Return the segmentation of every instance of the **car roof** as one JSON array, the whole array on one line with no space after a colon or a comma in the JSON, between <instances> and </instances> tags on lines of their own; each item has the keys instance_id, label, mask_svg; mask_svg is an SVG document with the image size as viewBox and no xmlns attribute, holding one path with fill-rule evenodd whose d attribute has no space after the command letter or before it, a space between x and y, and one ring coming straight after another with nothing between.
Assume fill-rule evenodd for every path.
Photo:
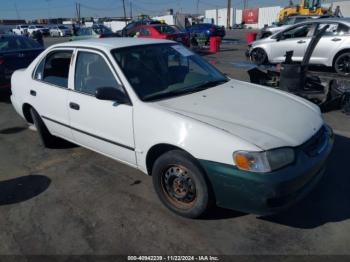
<instances>
[{"instance_id":1,"label":"car roof","mask_svg":"<svg viewBox=\"0 0 350 262\"><path fill-rule=\"evenodd\" d=\"M296 16L292 16L288 17L289 19L296 18L318 18L322 16L316 15L294 15Z\"/></svg>"},{"instance_id":2,"label":"car roof","mask_svg":"<svg viewBox=\"0 0 350 262\"><path fill-rule=\"evenodd\" d=\"M116 48L122 48L132 46L136 46L156 44L172 43L176 43L176 42L168 40L157 39L143 38L118 37L111 37L113 38L92 39L73 41L57 44L52 46L51 48L68 47L74 47L93 48L102 50L109 51Z\"/></svg>"},{"instance_id":3,"label":"car roof","mask_svg":"<svg viewBox=\"0 0 350 262\"><path fill-rule=\"evenodd\" d=\"M292 25L288 25L284 30L291 28L295 26L306 24L310 24L310 23L314 24L319 23L317 24L333 23L337 22L345 24L350 27L350 18L326 18L322 19L309 19L305 21L300 22Z\"/></svg>"}]
</instances>

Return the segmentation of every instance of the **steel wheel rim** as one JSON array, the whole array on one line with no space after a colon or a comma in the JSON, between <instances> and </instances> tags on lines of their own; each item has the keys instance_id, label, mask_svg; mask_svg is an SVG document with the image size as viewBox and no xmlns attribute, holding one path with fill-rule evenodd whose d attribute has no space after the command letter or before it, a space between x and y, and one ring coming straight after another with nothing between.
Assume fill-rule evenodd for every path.
<instances>
[{"instance_id":1,"label":"steel wheel rim","mask_svg":"<svg viewBox=\"0 0 350 262\"><path fill-rule=\"evenodd\" d=\"M190 172L183 166L174 165L165 169L162 175L161 182L161 186L164 194L171 204L172 203L176 208L183 209L188 209L194 206L196 201L197 197L196 187L194 182L190 175Z\"/></svg>"},{"instance_id":2,"label":"steel wheel rim","mask_svg":"<svg viewBox=\"0 0 350 262\"><path fill-rule=\"evenodd\" d=\"M342 55L337 59L335 67L336 71L341 74L345 75L349 75L350 73L350 54L344 54L346 55Z\"/></svg>"}]
</instances>

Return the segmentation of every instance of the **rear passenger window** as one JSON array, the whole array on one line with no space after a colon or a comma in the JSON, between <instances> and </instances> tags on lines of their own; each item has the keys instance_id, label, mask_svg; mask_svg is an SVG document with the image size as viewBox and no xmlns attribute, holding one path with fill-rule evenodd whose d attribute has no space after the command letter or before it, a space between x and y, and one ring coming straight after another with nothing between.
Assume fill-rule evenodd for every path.
<instances>
[{"instance_id":1,"label":"rear passenger window","mask_svg":"<svg viewBox=\"0 0 350 262\"><path fill-rule=\"evenodd\" d=\"M35 75L35 79L65 88L69 87L68 86L68 79L70 63L72 55L72 51L56 51L47 55L47 57L41 61L36 70Z\"/></svg>"},{"instance_id":2,"label":"rear passenger window","mask_svg":"<svg viewBox=\"0 0 350 262\"><path fill-rule=\"evenodd\" d=\"M117 82L114 76L109 67L103 58L99 55L94 53L86 52L79 52L76 63L75 80L75 90L84 93L89 94L94 96L96 92L97 88L104 87L113 87L117 88L118 86Z\"/></svg>"}]
</instances>

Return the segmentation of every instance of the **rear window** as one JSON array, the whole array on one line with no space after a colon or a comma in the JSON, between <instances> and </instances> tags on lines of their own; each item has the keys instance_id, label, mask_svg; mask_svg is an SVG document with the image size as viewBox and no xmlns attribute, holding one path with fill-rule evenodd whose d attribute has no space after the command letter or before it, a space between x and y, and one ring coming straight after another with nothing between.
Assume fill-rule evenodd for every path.
<instances>
[{"instance_id":1,"label":"rear window","mask_svg":"<svg viewBox=\"0 0 350 262\"><path fill-rule=\"evenodd\" d=\"M0 37L0 51L6 52L7 51L12 51L30 49L41 48L41 46L35 41L31 39L22 37Z\"/></svg>"},{"instance_id":2,"label":"rear window","mask_svg":"<svg viewBox=\"0 0 350 262\"><path fill-rule=\"evenodd\" d=\"M160 26L154 26L154 27L159 33L164 34L171 34L176 33L179 31L175 28L167 25L164 25Z\"/></svg>"}]
</instances>

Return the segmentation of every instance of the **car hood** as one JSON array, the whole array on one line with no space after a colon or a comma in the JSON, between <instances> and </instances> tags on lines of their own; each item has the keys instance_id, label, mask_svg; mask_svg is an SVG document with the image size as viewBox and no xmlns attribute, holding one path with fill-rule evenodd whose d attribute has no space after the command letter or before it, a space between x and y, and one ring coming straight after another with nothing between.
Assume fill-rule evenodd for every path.
<instances>
[{"instance_id":1,"label":"car hood","mask_svg":"<svg viewBox=\"0 0 350 262\"><path fill-rule=\"evenodd\" d=\"M235 80L231 80L225 84L199 92L170 99L159 101L155 103L165 109L200 122L205 123L213 127L225 131L250 143L255 145L263 150L287 146L299 146L305 142L318 131L323 124L323 120L320 111L317 106L305 100L290 94L265 87Z\"/></svg>"}]
</instances>

